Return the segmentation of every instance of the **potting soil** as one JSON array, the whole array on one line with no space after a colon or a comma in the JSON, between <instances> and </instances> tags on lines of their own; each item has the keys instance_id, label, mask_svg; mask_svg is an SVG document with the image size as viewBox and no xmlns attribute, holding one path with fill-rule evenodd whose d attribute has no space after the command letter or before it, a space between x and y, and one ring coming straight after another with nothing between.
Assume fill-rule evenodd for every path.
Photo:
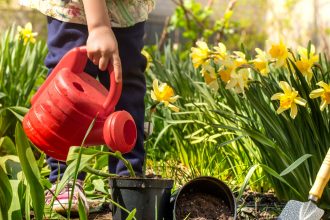
<instances>
[{"instance_id":1,"label":"potting soil","mask_svg":"<svg viewBox=\"0 0 330 220\"><path fill-rule=\"evenodd\" d=\"M229 220L233 219L233 215L230 210L227 204L221 199L209 194L197 193L190 194L186 193L187 194L183 194L177 202L176 211L176 220L182 220L186 219L191 220Z\"/></svg>"}]
</instances>

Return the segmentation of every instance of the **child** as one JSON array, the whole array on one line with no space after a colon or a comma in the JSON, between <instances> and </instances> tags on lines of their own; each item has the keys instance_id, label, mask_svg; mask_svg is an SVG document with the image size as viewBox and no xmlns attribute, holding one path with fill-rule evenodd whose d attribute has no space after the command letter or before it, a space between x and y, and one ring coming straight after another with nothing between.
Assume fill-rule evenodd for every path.
<instances>
[{"instance_id":1,"label":"child","mask_svg":"<svg viewBox=\"0 0 330 220\"><path fill-rule=\"evenodd\" d=\"M137 141L135 147L132 152L124 155L125 158L130 161L137 175L142 174L142 167L144 158L143 137L144 111L144 98L146 87L145 82L144 71L146 67L146 58L140 53L143 47L144 23L154 4L153 0L21 0L21 4L37 9L46 15L48 22L48 37L47 41L48 49L48 54L45 60L45 64L49 70L48 75L60 60L71 48L87 45L87 53L89 60L84 71L95 77L107 88L109 88L109 76L106 71L109 61L114 67L115 77L117 82L122 81L123 85L122 94L115 110L127 110L133 117L137 127ZM63 174L66 167L65 163L57 161L49 156L47 160L51 170L49 180L53 183L59 179L58 174ZM88 205L82 190L81 184L85 174L79 174L75 193L73 198L71 212L78 212L78 202L79 196L84 202L85 207L88 212ZM53 209L59 212L66 212L62 207L67 207L68 203L70 188L70 184L68 184L58 197L54 204ZM121 161L111 157L109 159L109 172L121 175L128 175L128 171ZM46 193L46 203L51 201L52 193Z\"/></svg>"}]
</instances>

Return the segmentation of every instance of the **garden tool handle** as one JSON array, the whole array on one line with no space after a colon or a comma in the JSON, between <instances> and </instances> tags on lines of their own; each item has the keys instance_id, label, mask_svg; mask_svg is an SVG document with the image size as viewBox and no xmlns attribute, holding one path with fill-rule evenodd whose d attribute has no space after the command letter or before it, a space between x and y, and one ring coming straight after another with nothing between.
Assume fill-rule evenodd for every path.
<instances>
[{"instance_id":1,"label":"garden tool handle","mask_svg":"<svg viewBox=\"0 0 330 220\"><path fill-rule=\"evenodd\" d=\"M309 193L309 200L316 202L320 199L327 184L330 178L330 149L329 149L325 158L320 168L316 177L316 179Z\"/></svg>"},{"instance_id":2,"label":"garden tool handle","mask_svg":"<svg viewBox=\"0 0 330 220\"><path fill-rule=\"evenodd\" d=\"M41 86L32 98L30 103L33 104L38 98L43 91L53 79L56 75L61 69L65 68L69 69L72 73L82 73L84 70L88 59L86 46L83 46L72 49L67 53L64 56L56 66L52 72L46 80ZM106 116L110 114L114 109L120 97L122 88L122 82L116 83L115 81L115 77L112 65L109 62L108 69L110 80L110 90L103 105L104 111Z\"/></svg>"}]
</instances>

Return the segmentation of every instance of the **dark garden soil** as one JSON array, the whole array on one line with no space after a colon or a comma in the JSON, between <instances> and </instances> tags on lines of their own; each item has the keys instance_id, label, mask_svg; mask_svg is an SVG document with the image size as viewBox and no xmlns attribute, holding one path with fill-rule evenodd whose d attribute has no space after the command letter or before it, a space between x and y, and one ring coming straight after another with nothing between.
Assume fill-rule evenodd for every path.
<instances>
[{"instance_id":1,"label":"dark garden soil","mask_svg":"<svg viewBox=\"0 0 330 220\"><path fill-rule=\"evenodd\" d=\"M275 196L272 192L260 194L256 192L248 191L243 193L243 195L238 203L237 218L238 220L249 219L257 219L261 220L268 219L277 219L277 218L286 204L285 202L280 202Z\"/></svg>"},{"instance_id":2,"label":"dark garden soil","mask_svg":"<svg viewBox=\"0 0 330 220\"><path fill-rule=\"evenodd\" d=\"M262 220L277 219L277 218L286 204L277 200L273 193L267 193L245 192L237 205L237 220L256 220L254 219ZM229 219L233 219L228 207L220 200L211 196L199 195L191 195L189 196L183 197L181 206L185 208L180 210L191 212L190 216L186 219L193 220L208 220ZM91 220L112 220L110 207L108 203L103 204L95 202L95 204L91 204L91 212L88 219ZM184 220L186 216L185 212L180 213L176 213L183 217L179 219ZM321 219L330 219L330 215L329 213ZM223 209L223 212L218 211Z\"/></svg>"},{"instance_id":3,"label":"dark garden soil","mask_svg":"<svg viewBox=\"0 0 330 220\"><path fill-rule=\"evenodd\" d=\"M233 219L233 215L230 210L230 209L224 201L212 195L198 193L190 194L186 193L188 194L183 194L177 202L176 211L176 215L178 220L182 220L186 219L191 220L227 220Z\"/></svg>"},{"instance_id":4,"label":"dark garden soil","mask_svg":"<svg viewBox=\"0 0 330 220\"><path fill-rule=\"evenodd\" d=\"M177 201L177 206L180 206L181 212L175 214L180 217L176 220L183 220L190 213L191 213L187 219L192 220L210 220L229 219L233 219L233 215L230 211L228 206L221 200L210 195L200 194L195 194L189 195L182 195L180 201ZM264 194L252 192L245 192L239 202L238 200L237 215L237 220L252 220L257 219L261 220L268 219L276 219L285 205L285 203L279 202L273 193L264 193ZM111 211L109 208L109 204L91 204L91 212L89 216L89 220L111 220Z\"/></svg>"}]
</instances>

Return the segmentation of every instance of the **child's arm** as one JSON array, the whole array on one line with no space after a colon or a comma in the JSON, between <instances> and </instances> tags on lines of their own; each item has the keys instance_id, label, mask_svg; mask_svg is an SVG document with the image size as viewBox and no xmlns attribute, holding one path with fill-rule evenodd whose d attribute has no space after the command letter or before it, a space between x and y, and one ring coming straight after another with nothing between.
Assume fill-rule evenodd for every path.
<instances>
[{"instance_id":1,"label":"child's arm","mask_svg":"<svg viewBox=\"0 0 330 220\"><path fill-rule=\"evenodd\" d=\"M100 70L106 70L108 65L108 61L112 62L114 69L116 81L117 82L121 81L122 77L122 71L118 48L117 41L113 32L111 28L111 25L107 11L105 0L83 0L89 34L87 41L87 51L89 59L92 60L95 65L98 65Z\"/></svg>"}]
</instances>

